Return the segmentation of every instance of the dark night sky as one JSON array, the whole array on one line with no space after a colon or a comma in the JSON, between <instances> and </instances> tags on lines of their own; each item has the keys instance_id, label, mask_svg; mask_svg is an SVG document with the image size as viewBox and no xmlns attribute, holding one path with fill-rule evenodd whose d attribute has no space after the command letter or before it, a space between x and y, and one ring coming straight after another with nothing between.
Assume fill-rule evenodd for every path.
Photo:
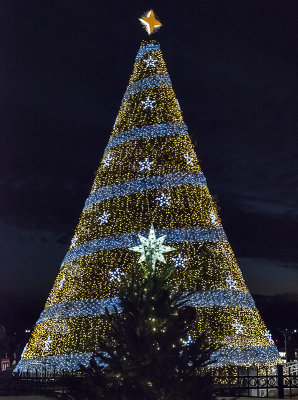
<instances>
[{"instance_id":1,"label":"dark night sky","mask_svg":"<svg viewBox=\"0 0 298 400\"><path fill-rule=\"evenodd\" d=\"M263 294L290 293L298 294L298 151L297 128L298 0L213 0L173 1L13 0L1 0L0 5L0 122L1 126L0 207L0 270L0 323L13 327L34 323L43 306L67 248L108 139L129 78L140 42L147 35L136 18L152 7L165 25L153 37L160 42L170 76L192 138L197 144L197 152L211 192L218 197L224 227L237 257L245 278L252 292Z\"/></svg>"}]
</instances>

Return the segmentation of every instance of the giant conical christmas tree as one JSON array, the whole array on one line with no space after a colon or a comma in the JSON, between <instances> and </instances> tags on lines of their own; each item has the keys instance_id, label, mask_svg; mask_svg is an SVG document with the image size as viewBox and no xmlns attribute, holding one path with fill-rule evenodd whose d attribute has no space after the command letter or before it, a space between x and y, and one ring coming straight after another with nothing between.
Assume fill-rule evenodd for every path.
<instances>
[{"instance_id":1,"label":"giant conical christmas tree","mask_svg":"<svg viewBox=\"0 0 298 400\"><path fill-rule=\"evenodd\" d=\"M70 247L62 263L60 271L16 370L25 371L43 367L69 370L78 369L79 363L87 365L94 350L98 350L98 338L105 333L106 326L104 314L106 306L110 311L117 302L117 293L120 284L138 260L139 255L128 248L140 244L138 234L146 236L153 222L157 236L166 235L165 244L174 247L175 251L165 255L168 263L174 263L176 270L173 280L173 290L180 285L187 291L195 291L190 303L197 308L197 318L192 333L194 337L203 330L211 342L222 345L214 356L217 365L245 365L274 363L278 358L278 351L257 310L245 283L220 221L216 206L210 194L191 141L163 59L159 44L155 41L142 42L136 57L134 68L109 141L105 151L89 196L86 201ZM157 262L157 268L163 268L163 264Z\"/></svg>"}]
</instances>

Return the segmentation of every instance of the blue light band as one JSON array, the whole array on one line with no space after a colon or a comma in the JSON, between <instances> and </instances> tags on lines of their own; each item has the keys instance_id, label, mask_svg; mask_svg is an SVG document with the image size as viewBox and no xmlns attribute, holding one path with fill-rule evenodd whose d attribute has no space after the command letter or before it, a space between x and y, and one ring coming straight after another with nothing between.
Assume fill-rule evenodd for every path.
<instances>
[{"instance_id":1,"label":"blue light band","mask_svg":"<svg viewBox=\"0 0 298 400\"><path fill-rule=\"evenodd\" d=\"M92 299L73 301L68 301L57 303L44 309L35 325L37 325L49 319L78 317L91 316L99 316L104 315L106 309L110 312L114 312L115 308L120 311L118 296L113 298ZM197 307L237 307L254 309L255 305L253 298L249 293L244 293L236 291L205 291L192 294L186 304Z\"/></svg>"},{"instance_id":2,"label":"blue light band","mask_svg":"<svg viewBox=\"0 0 298 400\"><path fill-rule=\"evenodd\" d=\"M179 172L181 173L176 173L154 176L150 178L146 177L129 182L123 182L119 184L115 184L98 188L98 189L87 198L83 211L86 211L90 207L104 200L111 198L125 196L136 193L141 193L146 190L161 189L172 188L170 187L185 185L202 186L207 187L206 179L203 173L193 174L186 172Z\"/></svg>"},{"instance_id":3,"label":"blue light band","mask_svg":"<svg viewBox=\"0 0 298 400\"><path fill-rule=\"evenodd\" d=\"M24 358L20 360L13 372L28 373L33 375L37 373L40 374L46 370L49 374L54 372L65 371L75 371L80 369L80 365L88 366L93 353L68 353L55 356L50 356L34 359Z\"/></svg>"},{"instance_id":4,"label":"blue light band","mask_svg":"<svg viewBox=\"0 0 298 400\"><path fill-rule=\"evenodd\" d=\"M85 316L97 316L104 315L107 308L109 312L113 312L115 306L119 311L119 300L116 296L111 298L95 299L82 300L74 301L68 301L57 303L44 309L39 318L35 325L37 325L49 319L60 318L82 317Z\"/></svg>"},{"instance_id":5,"label":"blue light band","mask_svg":"<svg viewBox=\"0 0 298 400\"><path fill-rule=\"evenodd\" d=\"M125 93L123 98L122 103L128 99L132 95L144 90L151 89L153 89L157 87L166 86L171 86L172 84L171 80L168 74L157 74L152 76L144 78L130 84Z\"/></svg>"},{"instance_id":6,"label":"blue light band","mask_svg":"<svg viewBox=\"0 0 298 400\"><path fill-rule=\"evenodd\" d=\"M210 367L218 366L231 365L242 366L251 365L252 358L256 364L272 363L280 358L278 351L275 344L268 346L243 346L222 348L216 351L210 356L214 363ZM75 371L80 369L80 365L88 366L93 353L68 353L56 356L49 356L36 359L31 359L27 358L20 360L14 372L27 373L34 375L36 372L41 373L46 369L48 373L56 371Z\"/></svg>"},{"instance_id":7,"label":"blue light band","mask_svg":"<svg viewBox=\"0 0 298 400\"><path fill-rule=\"evenodd\" d=\"M245 293L234 290L228 291L220 291L212 290L210 291L198 292L191 295L187 302L188 305L200 307L217 307L215 306L224 307L239 307L252 309L255 308L255 303L250 293Z\"/></svg>"},{"instance_id":8,"label":"blue light band","mask_svg":"<svg viewBox=\"0 0 298 400\"><path fill-rule=\"evenodd\" d=\"M152 43L141 47L138 52L135 59L136 61L138 60L146 54L150 52L156 51L160 50L160 46L159 43L153 44L155 43Z\"/></svg>"},{"instance_id":9,"label":"blue light band","mask_svg":"<svg viewBox=\"0 0 298 400\"><path fill-rule=\"evenodd\" d=\"M212 354L211 359L215 363L211 366L216 366L233 365L240 366L251 365L252 359L256 364L271 363L280 358L280 356L275 344L273 344L269 346L246 346L232 347L222 348L216 351Z\"/></svg>"},{"instance_id":10,"label":"blue light band","mask_svg":"<svg viewBox=\"0 0 298 400\"><path fill-rule=\"evenodd\" d=\"M111 148L118 145L132 141L137 140L145 139L149 139L162 136L181 135L187 136L188 134L187 126L183 123L166 123L162 124L158 124L145 126L140 128L136 128L118 133L117 135L110 139L105 149L105 152Z\"/></svg>"},{"instance_id":11,"label":"blue light band","mask_svg":"<svg viewBox=\"0 0 298 400\"><path fill-rule=\"evenodd\" d=\"M69 251L66 255L61 265L61 268L68 263L79 259L86 256L94 254L100 251L104 251L130 247L138 245L140 241L139 240L138 234L146 235L146 230L141 232L135 232L125 233L114 236L103 237L101 238L88 241L79 246ZM209 242L226 241L227 239L226 234L221 226L217 227L206 228L196 227L184 229L165 229L157 230L156 232L159 236L166 235L165 243L170 244L185 242Z\"/></svg>"}]
</instances>

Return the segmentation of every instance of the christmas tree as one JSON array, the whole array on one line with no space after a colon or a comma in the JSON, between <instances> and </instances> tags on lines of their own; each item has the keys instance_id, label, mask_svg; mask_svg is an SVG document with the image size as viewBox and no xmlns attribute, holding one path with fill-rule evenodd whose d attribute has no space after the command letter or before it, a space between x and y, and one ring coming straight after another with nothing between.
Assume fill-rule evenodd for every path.
<instances>
[{"instance_id":1,"label":"christmas tree","mask_svg":"<svg viewBox=\"0 0 298 400\"><path fill-rule=\"evenodd\" d=\"M165 256L176 269L171 279L173 290L178 287L193 293L188 303L196 308L197 317L191 332L193 339L204 332L211 344L220 344L221 348L214 355L217 366L268 364L276 363L279 356L271 336L260 316L246 285L222 226L216 204L210 194L182 116L158 42L150 40L142 42L136 57L132 74L89 196L86 201L70 246L49 296L16 369L22 371L44 368L60 370L77 370L80 364L87 365L93 353L99 349L99 338L105 335L107 323L104 313L106 308L111 311L117 306L119 286L130 274L138 256L128 248L139 245L139 234L145 235L153 222L158 237L165 235L165 244L174 247L175 251ZM163 264L157 260L157 268L163 268Z\"/></svg>"},{"instance_id":2,"label":"christmas tree","mask_svg":"<svg viewBox=\"0 0 298 400\"><path fill-rule=\"evenodd\" d=\"M87 368L83 367L79 377L67 376L61 382L68 387L73 398L78 399L90 398L94 399L129 400L139 399L148 400L154 399L175 400L212 400L214 390L210 368L207 366L212 365L211 354L215 350L205 346L204 336L192 340L189 336L189 329L195 318L195 308L185 305L190 294L180 291L173 292L170 279L175 271L174 265L165 265L161 271L155 268L156 259L165 261L162 254L175 249L163 245L162 238L156 238L153 226L149 234L149 238L142 238L142 244L134 249L142 253L141 260L145 259L141 266L137 264L133 270L130 278L122 282L119 292L119 308L111 313L107 313L109 328L100 342L101 351L95 354ZM192 309L192 319L189 314L188 309Z\"/></svg>"}]
</instances>

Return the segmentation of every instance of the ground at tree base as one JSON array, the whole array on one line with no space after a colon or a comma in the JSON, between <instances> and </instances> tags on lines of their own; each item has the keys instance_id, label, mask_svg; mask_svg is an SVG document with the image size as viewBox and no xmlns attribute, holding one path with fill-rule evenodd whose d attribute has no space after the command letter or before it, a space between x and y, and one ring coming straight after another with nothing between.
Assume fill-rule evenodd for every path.
<instances>
[{"instance_id":1,"label":"ground at tree base","mask_svg":"<svg viewBox=\"0 0 298 400\"><path fill-rule=\"evenodd\" d=\"M54 400L54 398L52 397L37 395L31 395L25 396L26 395L22 396L0 396L0 399L3 400Z\"/></svg>"},{"instance_id":2,"label":"ground at tree base","mask_svg":"<svg viewBox=\"0 0 298 400\"><path fill-rule=\"evenodd\" d=\"M260 398L262 397L217 397L217 400L253 400L251 399L257 400L264 399L264 397ZM284 400L290 398L288 397L283 398L285 399L275 398L276 397L270 399L278 400ZM297 397L292 397L292 399L297 399ZM269 399L271 398L267 398Z\"/></svg>"},{"instance_id":3,"label":"ground at tree base","mask_svg":"<svg viewBox=\"0 0 298 400\"><path fill-rule=\"evenodd\" d=\"M31 395L33 396L0 396L0 399L3 400L55 400L55 398L46 396L35 396ZM217 400L253 400L251 399L259 400L264 398L250 397L218 397ZM283 400L281 399L275 398L275 400ZM298 397L293 398L294 399Z\"/></svg>"}]
</instances>

